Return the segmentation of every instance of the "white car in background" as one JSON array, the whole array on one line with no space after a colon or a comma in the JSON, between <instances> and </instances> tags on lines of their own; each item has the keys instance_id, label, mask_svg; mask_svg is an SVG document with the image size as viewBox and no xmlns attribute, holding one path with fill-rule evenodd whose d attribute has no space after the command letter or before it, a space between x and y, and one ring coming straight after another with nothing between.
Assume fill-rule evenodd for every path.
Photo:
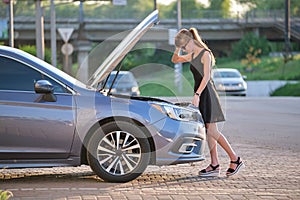
<instances>
[{"instance_id":1,"label":"white car in background","mask_svg":"<svg viewBox=\"0 0 300 200\"><path fill-rule=\"evenodd\" d=\"M246 77L241 75L241 74L237 69L227 68L222 68L218 69L213 69L211 75L216 89L220 95L233 95L246 96L247 89L247 85L246 80L245 82Z\"/></svg>"},{"instance_id":2,"label":"white car in background","mask_svg":"<svg viewBox=\"0 0 300 200\"><path fill-rule=\"evenodd\" d=\"M104 81L104 88L111 94L121 94L131 96L140 96L140 92L138 84L132 72L128 71L112 71L108 77L108 79Z\"/></svg>"}]
</instances>

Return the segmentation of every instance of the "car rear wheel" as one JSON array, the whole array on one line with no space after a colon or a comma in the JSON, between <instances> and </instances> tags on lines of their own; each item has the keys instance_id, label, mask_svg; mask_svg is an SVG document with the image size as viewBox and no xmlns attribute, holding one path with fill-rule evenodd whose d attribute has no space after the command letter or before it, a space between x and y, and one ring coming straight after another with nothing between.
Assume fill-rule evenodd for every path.
<instances>
[{"instance_id":1,"label":"car rear wheel","mask_svg":"<svg viewBox=\"0 0 300 200\"><path fill-rule=\"evenodd\" d=\"M121 121L116 122L110 122L99 127L92 136L88 144L88 162L93 171L101 178L106 181L113 182L126 182L134 179L143 173L150 161L150 146L148 141L141 129L137 126L127 122Z\"/></svg>"}]
</instances>

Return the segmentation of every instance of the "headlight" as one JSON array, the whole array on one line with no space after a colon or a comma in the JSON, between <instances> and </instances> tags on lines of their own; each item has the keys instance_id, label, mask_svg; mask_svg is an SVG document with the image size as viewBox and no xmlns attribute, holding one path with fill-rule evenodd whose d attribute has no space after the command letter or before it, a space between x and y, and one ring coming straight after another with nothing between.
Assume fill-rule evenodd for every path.
<instances>
[{"instance_id":1,"label":"headlight","mask_svg":"<svg viewBox=\"0 0 300 200\"><path fill-rule=\"evenodd\" d=\"M132 87L131 90L131 92L138 92L139 91L139 87Z\"/></svg>"},{"instance_id":2,"label":"headlight","mask_svg":"<svg viewBox=\"0 0 300 200\"><path fill-rule=\"evenodd\" d=\"M112 88L111 91L111 93L117 93L117 89L116 88Z\"/></svg>"},{"instance_id":3,"label":"headlight","mask_svg":"<svg viewBox=\"0 0 300 200\"><path fill-rule=\"evenodd\" d=\"M158 110L162 113L173 119L181 121L192 121L203 122L202 117L199 111L195 109L191 109L180 107L174 105L168 104L164 104L152 103L151 106Z\"/></svg>"},{"instance_id":4,"label":"headlight","mask_svg":"<svg viewBox=\"0 0 300 200\"><path fill-rule=\"evenodd\" d=\"M225 85L224 87L223 83L215 83L215 86L217 90L225 90Z\"/></svg>"}]
</instances>

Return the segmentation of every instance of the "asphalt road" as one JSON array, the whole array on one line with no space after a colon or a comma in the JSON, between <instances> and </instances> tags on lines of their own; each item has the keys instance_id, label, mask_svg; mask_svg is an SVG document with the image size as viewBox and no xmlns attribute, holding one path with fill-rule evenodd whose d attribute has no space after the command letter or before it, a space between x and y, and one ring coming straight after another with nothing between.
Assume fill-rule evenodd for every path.
<instances>
[{"instance_id":1,"label":"asphalt road","mask_svg":"<svg viewBox=\"0 0 300 200\"><path fill-rule=\"evenodd\" d=\"M299 143L300 139L300 98L286 97L260 97L244 98L226 97L223 103L225 105L225 109L227 121L224 125L224 132L230 136L239 138L245 143L256 144L300 151L300 147Z\"/></svg>"},{"instance_id":2,"label":"asphalt road","mask_svg":"<svg viewBox=\"0 0 300 200\"><path fill-rule=\"evenodd\" d=\"M227 121L218 125L221 131L225 134L232 145L245 162L246 166L238 175L231 178L226 178L225 174L229 161L223 150L219 149L220 164L222 169L222 175L217 178L201 178L197 176L199 170L209 164L209 159L202 162L161 167L149 166L142 176L131 182L120 184L104 182L92 173L88 166L44 169L0 169L0 189L11 190L15 196L11 199L99 199L140 199L151 200L170 199L174 200L197 199L294 199L300 199L300 174L299 169L300 159L299 155L300 149L300 98L238 97L223 97L222 102ZM189 101L189 98L176 98L175 101Z\"/></svg>"}]
</instances>

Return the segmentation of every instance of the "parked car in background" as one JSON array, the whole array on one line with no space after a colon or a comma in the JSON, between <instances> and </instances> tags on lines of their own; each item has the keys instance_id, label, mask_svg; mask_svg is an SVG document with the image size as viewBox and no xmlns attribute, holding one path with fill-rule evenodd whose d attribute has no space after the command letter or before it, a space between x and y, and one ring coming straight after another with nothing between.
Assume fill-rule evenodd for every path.
<instances>
[{"instance_id":1,"label":"parked car in background","mask_svg":"<svg viewBox=\"0 0 300 200\"><path fill-rule=\"evenodd\" d=\"M92 75L87 84L85 84L43 61L29 54L15 48L0 46L0 169L5 168L54 167L88 165L103 180L113 182L126 182L134 179L144 172L148 165L164 165L193 162L204 160L205 128L200 112L192 107L184 107L159 99L148 97L138 97L110 94L98 89L98 85L110 74L142 36L158 19L158 10L154 11L129 33L96 70Z\"/></svg>"},{"instance_id":2,"label":"parked car in background","mask_svg":"<svg viewBox=\"0 0 300 200\"><path fill-rule=\"evenodd\" d=\"M247 90L247 84L245 80L246 77L243 77L240 72L236 69L228 68L222 68L218 69L213 69L211 74L215 87L219 94L224 95L233 95L246 96Z\"/></svg>"},{"instance_id":3,"label":"parked car in background","mask_svg":"<svg viewBox=\"0 0 300 200\"><path fill-rule=\"evenodd\" d=\"M110 94L120 94L132 96L140 96L140 92L138 84L132 72L128 71L112 71L107 80L104 81L102 85L100 85L100 87L104 87Z\"/></svg>"}]
</instances>

